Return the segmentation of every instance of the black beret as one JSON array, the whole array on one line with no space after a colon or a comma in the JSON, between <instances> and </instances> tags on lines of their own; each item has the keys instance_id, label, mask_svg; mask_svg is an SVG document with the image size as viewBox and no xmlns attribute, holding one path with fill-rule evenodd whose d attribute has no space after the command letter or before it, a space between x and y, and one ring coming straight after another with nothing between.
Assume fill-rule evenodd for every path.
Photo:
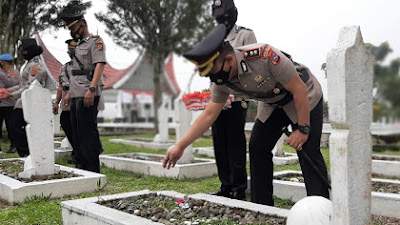
<instances>
[{"instance_id":1,"label":"black beret","mask_svg":"<svg viewBox=\"0 0 400 225\"><path fill-rule=\"evenodd\" d=\"M214 17L218 17L221 16L226 13L233 8L235 8L235 4L234 4L233 0L215 0L213 1L212 10L212 14Z\"/></svg>"},{"instance_id":2,"label":"black beret","mask_svg":"<svg viewBox=\"0 0 400 225\"><path fill-rule=\"evenodd\" d=\"M226 26L222 24L219 24L200 42L191 50L183 54L183 56L197 65L199 70L200 76L206 76L210 72L213 67L215 61L220 53L219 50L223 45L226 32Z\"/></svg>"},{"instance_id":3,"label":"black beret","mask_svg":"<svg viewBox=\"0 0 400 225\"><path fill-rule=\"evenodd\" d=\"M24 49L28 49L28 48L33 46L37 46L37 44L36 39L32 38L22 38L20 39L21 43L19 47L20 48Z\"/></svg>"}]
</instances>

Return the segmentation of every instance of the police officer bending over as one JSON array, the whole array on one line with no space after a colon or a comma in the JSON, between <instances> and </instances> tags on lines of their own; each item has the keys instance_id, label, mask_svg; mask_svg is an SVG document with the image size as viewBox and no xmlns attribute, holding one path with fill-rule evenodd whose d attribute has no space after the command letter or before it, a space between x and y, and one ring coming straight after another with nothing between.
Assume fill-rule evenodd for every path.
<instances>
[{"instance_id":1,"label":"police officer bending over","mask_svg":"<svg viewBox=\"0 0 400 225\"><path fill-rule=\"evenodd\" d=\"M63 15L61 18L70 31L72 37L77 43L71 66L71 72L69 92L65 98L64 105L71 104L71 122L74 146L76 150L76 167L94 172L100 172L99 156L101 149L101 145L97 128L97 122L98 106L101 93L100 82L106 62L105 53L105 47L102 39L98 36L92 35L89 33L87 24L82 14L77 15Z\"/></svg>"},{"instance_id":2,"label":"police officer bending over","mask_svg":"<svg viewBox=\"0 0 400 225\"><path fill-rule=\"evenodd\" d=\"M186 135L172 148L168 151L163 161L163 166L169 168L175 165L177 161L182 155L184 149L206 131L213 123L223 108L230 92L234 92L238 95L242 95L244 99L250 98L259 100L257 119L254 125L250 142L251 198L252 202L269 205L273 205L273 188L272 184L273 174L272 149L282 134L284 128L291 124L294 129L287 141L289 145L298 150L305 151L323 175L327 177L326 165L320 150L320 139L322 131L322 90L318 81L305 66L293 62L282 52L270 45L264 44L253 44L233 49L228 42L223 41L226 30L225 25L218 25L211 33L192 50L184 54L185 57L199 65L200 76L208 76L213 83L211 90L211 101L194 123ZM313 170L310 164L300 158L300 163L305 180L307 195L317 195L329 198L328 186Z\"/></svg>"},{"instance_id":3,"label":"police officer bending over","mask_svg":"<svg viewBox=\"0 0 400 225\"><path fill-rule=\"evenodd\" d=\"M247 186L246 155L246 150L245 123L247 108L247 101L239 96L235 96L231 104L231 108L222 111L212 126L213 143L216 163L218 171L218 175L221 182L220 189L212 194L238 199L244 199ZM212 12L218 24L224 24L227 30L225 39L234 47L239 47L245 45L256 43L256 38L252 30L236 25L238 13L237 9L234 4L233 0L214 0L212 7Z\"/></svg>"}]
</instances>

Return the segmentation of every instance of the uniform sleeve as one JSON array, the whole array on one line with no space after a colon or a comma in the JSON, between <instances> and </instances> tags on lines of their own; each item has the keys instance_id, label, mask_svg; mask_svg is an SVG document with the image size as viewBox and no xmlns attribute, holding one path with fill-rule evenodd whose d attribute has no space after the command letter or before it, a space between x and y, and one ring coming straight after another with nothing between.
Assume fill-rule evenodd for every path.
<instances>
[{"instance_id":1,"label":"uniform sleeve","mask_svg":"<svg viewBox=\"0 0 400 225\"><path fill-rule=\"evenodd\" d=\"M211 100L215 103L225 103L229 97L229 92L227 87L226 86L218 85L214 84L216 83L211 83L210 89L211 91Z\"/></svg>"},{"instance_id":2,"label":"uniform sleeve","mask_svg":"<svg viewBox=\"0 0 400 225\"><path fill-rule=\"evenodd\" d=\"M257 43L257 42L254 32L251 30L250 29L247 33L246 37L243 42L243 45L247 45Z\"/></svg>"},{"instance_id":3,"label":"uniform sleeve","mask_svg":"<svg viewBox=\"0 0 400 225\"><path fill-rule=\"evenodd\" d=\"M105 46L103 41L99 36L93 43L91 47L92 62L93 64L98 63L106 63L105 48Z\"/></svg>"},{"instance_id":4,"label":"uniform sleeve","mask_svg":"<svg viewBox=\"0 0 400 225\"><path fill-rule=\"evenodd\" d=\"M286 85L288 83L295 77L297 73L295 68L291 60L288 58L278 50L271 46L269 46L270 48L269 49L268 46L264 48L264 51L268 51L268 53L263 52L263 56L264 54L268 54L268 57L266 58L271 74L274 78L274 80L282 84L282 85Z\"/></svg>"},{"instance_id":5,"label":"uniform sleeve","mask_svg":"<svg viewBox=\"0 0 400 225\"><path fill-rule=\"evenodd\" d=\"M20 80L20 76L18 72L17 71L13 71L10 77L5 73L4 72L0 72L0 78L1 88L8 88L13 87L19 84Z\"/></svg>"},{"instance_id":6,"label":"uniform sleeve","mask_svg":"<svg viewBox=\"0 0 400 225\"><path fill-rule=\"evenodd\" d=\"M63 75L65 70L65 65L63 65L60 70L58 78L59 85L63 85L62 84Z\"/></svg>"},{"instance_id":7,"label":"uniform sleeve","mask_svg":"<svg viewBox=\"0 0 400 225\"><path fill-rule=\"evenodd\" d=\"M18 87L20 88L16 90L11 93L12 96L17 99L20 98L23 91L28 89L30 85L34 80L39 79L39 82L42 78L43 80L47 74L44 70L40 64L34 64L30 65L27 65L23 72L23 74L27 73L29 74L24 76L28 76L28 81L24 84L22 84ZM41 84L44 88L44 84L42 83Z\"/></svg>"}]
</instances>

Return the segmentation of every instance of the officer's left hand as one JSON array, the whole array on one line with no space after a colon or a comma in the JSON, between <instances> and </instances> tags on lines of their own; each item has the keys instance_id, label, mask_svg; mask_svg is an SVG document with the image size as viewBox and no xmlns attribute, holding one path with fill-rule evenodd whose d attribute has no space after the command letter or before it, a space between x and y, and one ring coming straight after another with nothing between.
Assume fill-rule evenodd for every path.
<instances>
[{"instance_id":1,"label":"officer's left hand","mask_svg":"<svg viewBox=\"0 0 400 225\"><path fill-rule=\"evenodd\" d=\"M292 147L299 151L300 150L301 150L303 145L308 139L308 134L304 134L299 131L300 130L297 130L293 131L287 140L287 143Z\"/></svg>"},{"instance_id":2,"label":"officer's left hand","mask_svg":"<svg viewBox=\"0 0 400 225\"><path fill-rule=\"evenodd\" d=\"M84 101L84 105L85 107L89 107L93 106L94 102L94 93L89 90L88 89L85 95Z\"/></svg>"}]
</instances>

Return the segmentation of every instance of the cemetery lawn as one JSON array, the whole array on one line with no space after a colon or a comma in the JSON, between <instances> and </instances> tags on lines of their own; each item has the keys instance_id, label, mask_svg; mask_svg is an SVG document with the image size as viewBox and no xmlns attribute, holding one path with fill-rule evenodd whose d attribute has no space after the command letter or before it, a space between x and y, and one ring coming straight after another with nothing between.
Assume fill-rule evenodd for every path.
<instances>
[{"instance_id":1,"label":"cemetery lawn","mask_svg":"<svg viewBox=\"0 0 400 225\"><path fill-rule=\"evenodd\" d=\"M93 193L65 197L64 199L50 200L48 196L39 196L28 199L23 203L14 206L10 206L0 202L0 225L47 225L62 224L61 208L60 201L112 194L135 191L146 189L157 191L158 190L175 190L181 193L192 194L201 192L206 193L212 192L218 189L220 184L217 176L204 179L188 179L180 180L168 178L147 177L137 174L124 172L102 167L101 173L107 175L107 184L102 188ZM165 151L157 151L149 149L142 149L122 144L111 143L107 140L115 138L125 138L133 136L106 136L108 137L100 137L105 151L103 154L109 154L135 152L141 152L161 154L165 154ZM282 208L289 208L294 204L289 200L275 199L275 206ZM212 138L200 138L194 145L201 147L212 146ZM288 170L300 170L299 164L284 166L275 166L275 171ZM325 147L322 151L328 167L329 169L329 151ZM74 166L67 163L67 158L56 159L56 163L68 166ZM2 149L8 150L8 142L4 139L0 139ZM13 158L18 157L16 153L12 154L4 154L8 158ZM290 152L296 152L290 147L285 145L285 151ZM152 137L152 135L139 135L143 137ZM248 201L250 196L247 196ZM379 223L374 224L379 225Z\"/></svg>"}]
</instances>

